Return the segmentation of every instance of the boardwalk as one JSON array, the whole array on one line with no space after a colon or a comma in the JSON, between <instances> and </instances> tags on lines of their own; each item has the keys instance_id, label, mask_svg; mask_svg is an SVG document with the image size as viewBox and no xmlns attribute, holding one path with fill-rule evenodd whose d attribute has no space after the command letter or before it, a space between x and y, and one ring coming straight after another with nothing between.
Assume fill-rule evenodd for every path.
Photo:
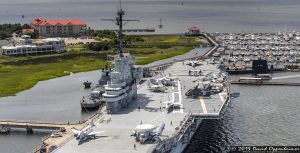
<instances>
[{"instance_id":1,"label":"boardwalk","mask_svg":"<svg viewBox=\"0 0 300 153\"><path fill-rule=\"evenodd\" d=\"M209 57L210 56L218 49L219 45L217 41L214 39L216 38L214 38L208 33L203 33L203 35L210 43L214 45L215 46L204 55L205 56Z\"/></svg>"},{"instance_id":2,"label":"boardwalk","mask_svg":"<svg viewBox=\"0 0 300 153\"><path fill-rule=\"evenodd\" d=\"M35 122L31 122L15 121L0 121L0 126L10 128L29 128L34 129L51 130L59 130L64 128L68 126L68 125L56 123L49 123Z\"/></svg>"},{"instance_id":3,"label":"boardwalk","mask_svg":"<svg viewBox=\"0 0 300 153\"><path fill-rule=\"evenodd\" d=\"M97 120L101 117L101 111L105 110L105 107L100 107L98 112L86 119L80 123L76 124L60 123L55 123L35 122L15 121L0 121L0 127L5 128L21 128L26 129L27 132L34 132L35 129L44 130L50 130L61 131L62 133L62 137L51 137L50 135L46 137L41 141L43 141L43 145L39 148L33 151L33 152L38 153L42 151L47 152L51 152L51 150L56 148L62 145L67 142L67 141L73 137L73 134L71 130L73 127L79 129L81 129L88 125L91 122Z\"/></svg>"},{"instance_id":4,"label":"boardwalk","mask_svg":"<svg viewBox=\"0 0 300 153\"><path fill-rule=\"evenodd\" d=\"M79 128L83 128L84 126L84 124L71 124L51 123L32 122L18 121L0 121L0 126L2 126L2 128L7 128L11 129L12 128L18 128L18 129L22 128L24 129L29 133L35 132L33 131L37 129L42 130L54 130L63 132L63 133L62 137L57 137L53 138L49 136L45 137L43 140L43 145L39 148L33 151L34 152L40 152L41 148L42 149L49 151L50 147L55 146L59 146L65 142L72 137L72 133L71 128L74 127Z\"/></svg>"}]
</instances>

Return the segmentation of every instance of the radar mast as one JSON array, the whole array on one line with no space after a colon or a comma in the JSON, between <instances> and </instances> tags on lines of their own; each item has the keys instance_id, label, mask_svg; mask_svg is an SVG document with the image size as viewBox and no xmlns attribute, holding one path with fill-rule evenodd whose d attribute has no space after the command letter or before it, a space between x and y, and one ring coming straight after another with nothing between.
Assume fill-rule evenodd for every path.
<instances>
[{"instance_id":1,"label":"radar mast","mask_svg":"<svg viewBox=\"0 0 300 153\"><path fill-rule=\"evenodd\" d=\"M118 2L120 3L120 7L117 12L117 17L114 19L101 19L106 21L110 21L114 22L117 25L119 29L118 30L118 40L117 51L120 57L123 57L123 51L124 53L123 46L123 35L124 37L123 30L123 26L128 22L133 21L140 21L138 20L133 20L123 19L124 14L125 16L125 11L122 7L122 5L121 0ZM124 23L125 21L126 23Z\"/></svg>"}]
</instances>

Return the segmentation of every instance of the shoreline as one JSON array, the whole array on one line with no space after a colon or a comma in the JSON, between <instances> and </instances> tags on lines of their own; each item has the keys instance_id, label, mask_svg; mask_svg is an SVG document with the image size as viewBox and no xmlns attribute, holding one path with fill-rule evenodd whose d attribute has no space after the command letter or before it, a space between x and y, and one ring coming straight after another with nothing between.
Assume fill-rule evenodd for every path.
<instances>
[{"instance_id":1,"label":"shoreline","mask_svg":"<svg viewBox=\"0 0 300 153\"><path fill-rule=\"evenodd\" d=\"M99 53L90 51L83 51L81 52L75 51L68 53L42 56L38 57L27 57L13 58L9 57L7 58L3 58L2 64L0 64L0 71L5 76L2 78L4 83L0 89L0 97L4 97L13 96L17 95L19 92L30 89L36 85L39 81L43 81L55 78L70 75L67 73L63 73L66 71L76 73L80 72L84 72L101 69L101 67L105 66L106 62L105 58L108 54L112 54L112 51L103 51ZM166 49L162 48L154 48L155 52L151 53L152 48L142 48L141 53L138 52L139 48L133 48L133 51L135 51L135 56L139 57L143 55L148 58L142 58L136 61L136 64L140 65L144 65L155 61L164 59L187 53L192 49L192 47L183 45L178 47L170 47ZM181 41L179 37L177 41ZM132 48L128 48L128 50L132 50ZM199 42L200 45L203 42ZM16 80L19 80L18 84ZM153 36L156 38L156 35Z\"/></svg>"}]
</instances>

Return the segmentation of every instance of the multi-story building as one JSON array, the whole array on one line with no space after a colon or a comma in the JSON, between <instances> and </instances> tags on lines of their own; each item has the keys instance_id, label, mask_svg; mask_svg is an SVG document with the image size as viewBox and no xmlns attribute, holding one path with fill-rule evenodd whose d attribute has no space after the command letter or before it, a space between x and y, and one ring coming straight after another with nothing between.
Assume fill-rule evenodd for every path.
<instances>
[{"instance_id":1,"label":"multi-story building","mask_svg":"<svg viewBox=\"0 0 300 153\"><path fill-rule=\"evenodd\" d=\"M64 40L61 38L49 38L38 41L33 43L29 36L25 35L22 36L22 37L17 40L16 44L9 45L7 46L3 46L1 47L2 51L1 50L2 54L10 56L14 56L31 55L46 54L57 53L61 53L66 51Z\"/></svg>"},{"instance_id":2,"label":"multi-story building","mask_svg":"<svg viewBox=\"0 0 300 153\"><path fill-rule=\"evenodd\" d=\"M81 21L77 20L49 20L39 19L35 19L31 21L31 26L38 31L40 36L45 37L49 37L68 36L79 36L83 35L87 27L87 24Z\"/></svg>"}]
</instances>

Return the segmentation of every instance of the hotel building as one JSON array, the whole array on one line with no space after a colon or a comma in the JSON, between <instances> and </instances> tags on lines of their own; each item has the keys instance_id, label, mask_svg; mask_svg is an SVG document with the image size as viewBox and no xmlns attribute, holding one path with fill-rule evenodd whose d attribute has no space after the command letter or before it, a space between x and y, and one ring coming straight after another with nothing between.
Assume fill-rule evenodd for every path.
<instances>
[{"instance_id":1,"label":"hotel building","mask_svg":"<svg viewBox=\"0 0 300 153\"><path fill-rule=\"evenodd\" d=\"M87 27L87 24L81 21L77 20L49 20L39 19L35 19L31 21L31 25L34 29L38 31L40 36L45 37L52 37L71 36L80 36L84 35L85 32Z\"/></svg>"}]
</instances>

